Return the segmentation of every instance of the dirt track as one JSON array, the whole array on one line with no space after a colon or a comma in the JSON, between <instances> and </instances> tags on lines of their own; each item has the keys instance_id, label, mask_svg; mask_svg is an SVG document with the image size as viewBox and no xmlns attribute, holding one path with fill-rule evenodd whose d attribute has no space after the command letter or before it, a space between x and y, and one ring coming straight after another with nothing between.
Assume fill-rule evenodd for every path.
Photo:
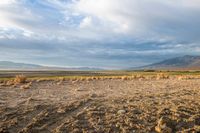
<instances>
[{"instance_id":1,"label":"dirt track","mask_svg":"<svg viewBox=\"0 0 200 133\"><path fill-rule=\"evenodd\" d=\"M162 120L166 127L168 127L173 132L178 132L182 131L187 132L200 132L200 79L190 80L176 80L172 79L158 80L135 80L108 79L104 80L82 81L65 81L61 83L54 81L33 82L31 88L26 90L22 89L18 86L14 87L10 86L0 86L0 132L9 132L13 133L20 132L35 133L42 132L46 133L50 132L77 133L81 132L96 133L116 133L120 132L127 133L138 133L155 132L155 127L159 125L159 121Z\"/></svg>"}]
</instances>

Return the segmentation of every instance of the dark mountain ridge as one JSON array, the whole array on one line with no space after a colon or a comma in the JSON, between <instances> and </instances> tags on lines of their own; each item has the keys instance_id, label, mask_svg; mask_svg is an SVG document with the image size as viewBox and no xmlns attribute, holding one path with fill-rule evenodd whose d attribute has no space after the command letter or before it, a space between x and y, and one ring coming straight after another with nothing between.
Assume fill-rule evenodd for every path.
<instances>
[{"instance_id":1,"label":"dark mountain ridge","mask_svg":"<svg viewBox=\"0 0 200 133\"><path fill-rule=\"evenodd\" d=\"M139 69L200 69L200 56L184 55L186 56L178 57L177 57L169 59L159 62L155 63L145 66L139 67Z\"/></svg>"}]
</instances>

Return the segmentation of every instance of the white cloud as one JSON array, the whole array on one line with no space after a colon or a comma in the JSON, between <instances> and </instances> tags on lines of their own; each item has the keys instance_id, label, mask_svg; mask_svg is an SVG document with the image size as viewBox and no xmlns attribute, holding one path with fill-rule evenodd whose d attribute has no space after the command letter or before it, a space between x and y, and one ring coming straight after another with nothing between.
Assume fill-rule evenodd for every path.
<instances>
[{"instance_id":1,"label":"white cloud","mask_svg":"<svg viewBox=\"0 0 200 133\"><path fill-rule=\"evenodd\" d=\"M80 26L80 28L86 28L91 26L92 24L92 18L90 17L86 17L81 21Z\"/></svg>"},{"instance_id":2,"label":"white cloud","mask_svg":"<svg viewBox=\"0 0 200 133\"><path fill-rule=\"evenodd\" d=\"M2 0L0 3L4 4L0 10L0 17L1 19L0 24L2 27L15 28L29 32L44 34L46 34L54 32L58 37L73 34L80 38L84 33L84 36L93 34L100 39L111 38L114 36L122 34L136 38L141 38L158 40L162 40L163 38L171 40L199 40L199 37L194 35L200 34L200 31L193 27L199 24L198 16L200 18L200 5L198 0L185 1L185 0L166 1L154 0L80 0L67 1L59 0L53 0L35 1L38 3L50 8L54 8L52 12L44 12L48 10L32 8L30 8L25 4L30 0L23 0L19 1L13 0ZM194 21L198 20L198 22Z\"/></svg>"},{"instance_id":3,"label":"white cloud","mask_svg":"<svg viewBox=\"0 0 200 133\"><path fill-rule=\"evenodd\" d=\"M3 5L13 4L16 3L16 0L1 0L0 2L0 6Z\"/></svg>"},{"instance_id":4,"label":"white cloud","mask_svg":"<svg viewBox=\"0 0 200 133\"><path fill-rule=\"evenodd\" d=\"M200 0L115 0L33 0L0 0L0 41L4 40L0 45L0 49L7 39L14 40L12 46L16 45L14 41L21 41L31 46L39 42L46 42L38 46L39 49L45 49L51 43L56 46L59 45L59 49L64 52L66 46L70 46L70 50L62 55L69 54L71 50L79 51L83 55L91 54L94 56L102 56L108 58L102 55L107 51L109 56L114 56L113 58L123 55L125 60L130 55L131 59L135 55L145 55L158 54L158 56L165 51L170 54L181 53L192 51L196 48L199 48L200 38L200 31L199 27L200 19ZM91 51L85 54L83 48L91 50ZM29 43L25 42L29 39ZM195 46L191 46L194 42ZM93 49L89 49L92 47L96 47ZM21 46L25 47L26 45Z\"/></svg>"},{"instance_id":5,"label":"white cloud","mask_svg":"<svg viewBox=\"0 0 200 133\"><path fill-rule=\"evenodd\" d=\"M86 16L90 15L97 19L104 24L100 29L109 29L106 31L113 31L117 33L127 34L133 36L137 37L154 38L157 40L161 38L170 38L175 40L178 39L180 40L186 38L193 39L194 29L192 27L188 28L188 26L196 24L196 27L198 23L193 21L198 20L200 11L200 2L197 0L188 1L182 0L167 1L153 0L94 0L80 0L73 3L73 11ZM200 30L197 30L198 34L200 34Z\"/></svg>"},{"instance_id":6,"label":"white cloud","mask_svg":"<svg viewBox=\"0 0 200 133\"><path fill-rule=\"evenodd\" d=\"M22 33L22 35L29 37L35 31L31 31L34 29L34 25L31 24L39 22L42 19L40 15L37 15L31 11L32 10L27 7L23 6L23 2L26 2L23 0L18 0L20 1L14 0L4 0L0 2L0 19L1 17L0 25L0 29L1 31L5 31L5 29L9 29L11 31L16 31L12 33L9 34L12 34L17 37L17 36L13 34L18 33Z\"/></svg>"}]
</instances>

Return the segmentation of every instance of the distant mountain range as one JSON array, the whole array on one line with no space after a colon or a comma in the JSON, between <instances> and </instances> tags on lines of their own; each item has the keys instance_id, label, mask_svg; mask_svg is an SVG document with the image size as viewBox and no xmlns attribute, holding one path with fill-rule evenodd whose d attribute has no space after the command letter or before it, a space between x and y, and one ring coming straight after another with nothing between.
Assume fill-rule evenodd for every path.
<instances>
[{"instance_id":1,"label":"distant mountain range","mask_svg":"<svg viewBox=\"0 0 200 133\"><path fill-rule=\"evenodd\" d=\"M18 63L7 61L0 61L0 69L28 69L26 68L31 69L35 69L42 68L42 66L33 64Z\"/></svg>"},{"instance_id":2,"label":"distant mountain range","mask_svg":"<svg viewBox=\"0 0 200 133\"><path fill-rule=\"evenodd\" d=\"M159 62L144 66L140 67L135 67L127 69L129 70L150 70L200 70L200 56L196 56L186 55L187 56L178 57L165 60ZM38 65L34 64L18 63L7 61L0 61L0 70L68 70L81 71L104 70L100 68L81 67L70 68L60 67L53 67Z\"/></svg>"},{"instance_id":3,"label":"distant mountain range","mask_svg":"<svg viewBox=\"0 0 200 133\"><path fill-rule=\"evenodd\" d=\"M0 70L78 70L76 71L80 70L82 71L97 70L104 70L99 68L81 67L67 68L68 67L64 68L66 67L53 67L38 65L34 64L18 63L13 62L9 61L0 61Z\"/></svg>"},{"instance_id":4,"label":"distant mountain range","mask_svg":"<svg viewBox=\"0 0 200 133\"><path fill-rule=\"evenodd\" d=\"M160 69L163 70L161 69L174 70L195 70L199 69L200 71L200 56L196 56L186 55L187 56L178 57L169 59L156 63L145 66L139 67L135 69L158 69L156 70Z\"/></svg>"}]
</instances>

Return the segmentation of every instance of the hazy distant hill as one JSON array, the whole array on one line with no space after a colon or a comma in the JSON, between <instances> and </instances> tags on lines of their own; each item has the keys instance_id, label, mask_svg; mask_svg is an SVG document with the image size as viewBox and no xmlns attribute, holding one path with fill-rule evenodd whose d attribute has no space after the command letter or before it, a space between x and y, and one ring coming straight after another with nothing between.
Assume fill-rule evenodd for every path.
<instances>
[{"instance_id":1,"label":"hazy distant hill","mask_svg":"<svg viewBox=\"0 0 200 133\"><path fill-rule=\"evenodd\" d=\"M200 56L195 56L185 55L187 56L178 57L165 60L160 62L145 66L139 68L142 69L200 69Z\"/></svg>"},{"instance_id":2,"label":"hazy distant hill","mask_svg":"<svg viewBox=\"0 0 200 133\"><path fill-rule=\"evenodd\" d=\"M76 71L81 70L86 70L84 71L93 70L103 70L99 68L97 68L83 67L71 68L59 67L55 67L43 66L34 64L18 63L7 61L0 61L0 70L78 70Z\"/></svg>"},{"instance_id":3,"label":"hazy distant hill","mask_svg":"<svg viewBox=\"0 0 200 133\"><path fill-rule=\"evenodd\" d=\"M32 64L18 63L16 63L8 61L0 61L0 69L37 69L42 67L43 66Z\"/></svg>"}]
</instances>

